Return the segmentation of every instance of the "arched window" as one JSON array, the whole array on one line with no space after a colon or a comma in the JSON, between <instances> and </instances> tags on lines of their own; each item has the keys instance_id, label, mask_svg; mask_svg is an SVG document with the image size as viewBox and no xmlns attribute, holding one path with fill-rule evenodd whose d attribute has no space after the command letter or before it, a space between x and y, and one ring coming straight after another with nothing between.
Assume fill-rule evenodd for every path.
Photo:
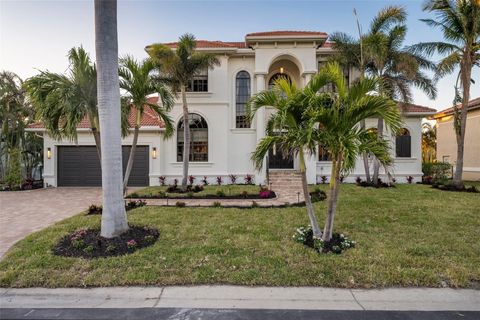
<instances>
[{"instance_id":1,"label":"arched window","mask_svg":"<svg viewBox=\"0 0 480 320\"><path fill-rule=\"evenodd\" d=\"M324 145L320 144L318 147L318 161L331 161L331 155L328 151L328 150Z\"/></svg>"},{"instance_id":2,"label":"arched window","mask_svg":"<svg viewBox=\"0 0 480 320\"><path fill-rule=\"evenodd\" d=\"M396 157L411 157L411 138L409 130L405 128L401 128L396 138Z\"/></svg>"},{"instance_id":3,"label":"arched window","mask_svg":"<svg viewBox=\"0 0 480 320\"><path fill-rule=\"evenodd\" d=\"M236 128L250 128L250 122L247 116L246 107L247 103L250 98L251 93L250 86L250 76L248 72L244 71L239 71L236 76Z\"/></svg>"},{"instance_id":4,"label":"arched window","mask_svg":"<svg viewBox=\"0 0 480 320\"><path fill-rule=\"evenodd\" d=\"M189 161L196 162L204 162L208 161L208 127L207 123L204 118L199 115L194 113L190 113L188 117L189 122L190 134L190 148ZM184 135L184 123L183 118L178 122L177 133L177 161L179 162L183 161Z\"/></svg>"}]
</instances>

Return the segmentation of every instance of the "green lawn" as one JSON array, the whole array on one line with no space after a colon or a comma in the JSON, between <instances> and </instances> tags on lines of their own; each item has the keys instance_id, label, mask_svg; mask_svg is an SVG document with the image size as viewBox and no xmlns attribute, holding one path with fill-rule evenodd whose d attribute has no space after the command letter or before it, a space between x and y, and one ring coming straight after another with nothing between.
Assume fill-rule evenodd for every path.
<instances>
[{"instance_id":1,"label":"green lawn","mask_svg":"<svg viewBox=\"0 0 480 320\"><path fill-rule=\"evenodd\" d=\"M144 207L130 211L128 215L131 224L155 226L160 230L160 240L154 245L126 256L89 260L52 256L51 248L59 238L81 227L99 227L100 216L78 215L33 234L16 244L0 263L0 285L4 287L45 287L141 285L220 284L359 287L414 286L438 287L445 283L450 286L478 288L480 283L480 243L478 239L480 227L480 194L445 192L422 185L402 185L389 189L364 188L343 184L341 191L335 230L344 233L357 242L357 247L339 255L321 255L291 240L295 228L308 222L305 208L263 209L185 208ZM314 204L322 225L325 215L326 201Z\"/></svg>"},{"instance_id":2,"label":"green lawn","mask_svg":"<svg viewBox=\"0 0 480 320\"><path fill-rule=\"evenodd\" d=\"M248 195L259 196L260 187L256 185L251 185L239 184L237 185L212 185L204 186L204 190L199 192L194 193L190 194L194 197L217 196L219 191L223 192L225 196L239 196L245 191ZM182 198L191 196L187 193L171 193L167 192L168 186L152 186L137 190L130 194L131 197L136 197L140 198L145 197L159 196L161 192L162 193L167 193L169 197Z\"/></svg>"}]
</instances>

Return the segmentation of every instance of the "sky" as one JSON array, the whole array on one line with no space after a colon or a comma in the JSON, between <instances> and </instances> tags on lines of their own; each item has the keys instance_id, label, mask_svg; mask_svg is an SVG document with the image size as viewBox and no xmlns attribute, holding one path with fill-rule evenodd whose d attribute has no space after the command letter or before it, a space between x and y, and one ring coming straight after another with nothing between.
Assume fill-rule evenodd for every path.
<instances>
[{"instance_id":1,"label":"sky","mask_svg":"<svg viewBox=\"0 0 480 320\"><path fill-rule=\"evenodd\" d=\"M198 39L232 41L243 41L246 34L251 32L279 30L302 30L331 32L340 31L356 36L357 31L352 9L356 8L363 28L367 29L371 20L379 10L388 5L402 5L408 12L408 31L405 45L428 41L439 41L443 39L440 32L425 25L418 19L430 17L421 10L422 1L410 0L384 1L380 0L334 1L226 1L170 1L118 0L118 15L119 55L130 54L139 59L147 57L143 47L151 43L176 41L180 35L188 32L193 33ZM47 70L61 73L68 69L67 52L70 48L82 45L94 58L94 15L93 0L77 1L42 1L0 0L0 70L8 70L16 73L24 79L34 75L40 70ZM457 76L453 75L440 80L437 85L438 97L434 101L418 90L414 89L413 102L440 110L451 105L454 95L454 83ZM480 97L480 71L477 67L471 77L477 81L471 90L471 98Z\"/></svg>"}]
</instances>

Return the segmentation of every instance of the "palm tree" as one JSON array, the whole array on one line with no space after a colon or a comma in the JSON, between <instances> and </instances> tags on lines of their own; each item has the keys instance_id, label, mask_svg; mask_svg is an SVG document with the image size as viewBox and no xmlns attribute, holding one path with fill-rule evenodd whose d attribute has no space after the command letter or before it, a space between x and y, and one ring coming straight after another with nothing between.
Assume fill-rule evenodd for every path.
<instances>
[{"instance_id":1,"label":"palm tree","mask_svg":"<svg viewBox=\"0 0 480 320\"><path fill-rule=\"evenodd\" d=\"M470 86L473 81L471 77L473 67L480 67L480 2L472 0L430 0L425 3L423 9L428 12L432 12L436 15L436 19L420 19L432 27L439 28L443 34L445 42L422 42L409 48L412 53L422 53L430 56L437 53L445 57L438 64L438 68L436 72L436 78L438 79L454 72L459 66L459 72L455 89L455 102L454 127L457 144L457 157L453 181L454 185L459 186L463 184L462 179L464 156L464 141L466 129L468 103L470 98ZM461 99L458 90L458 80L461 85ZM462 106L460 112L456 106L461 100Z\"/></svg>"},{"instance_id":2,"label":"palm tree","mask_svg":"<svg viewBox=\"0 0 480 320\"><path fill-rule=\"evenodd\" d=\"M334 43L334 49L338 49L337 60L346 64L357 68L370 76L378 77L378 86L375 91L392 99L407 102L411 101L411 87L415 86L423 91L431 98L436 98L436 89L431 79L428 78L424 71L433 70L436 66L422 55L412 52L403 46L407 30L405 23L406 19L406 12L402 7L390 6L380 11L372 21L368 31L364 34L360 34L360 38L356 39L344 33L334 33L331 39ZM380 163L377 158L374 163L373 183L378 183ZM378 139L383 139L383 120L379 117L377 128Z\"/></svg>"},{"instance_id":3,"label":"palm tree","mask_svg":"<svg viewBox=\"0 0 480 320\"><path fill-rule=\"evenodd\" d=\"M436 157L436 127L435 127L428 123L423 123L422 126L422 163L430 163L435 161Z\"/></svg>"},{"instance_id":4,"label":"palm tree","mask_svg":"<svg viewBox=\"0 0 480 320\"><path fill-rule=\"evenodd\" d=\"M330 190L326 220L322 241L330 241L332 237L333 227L339 193L340 177L342 173L347 173L355 167L356 158L364 152L370 152L378 159L382 165L388 166L392 160L390 155L388 141L384 139L378 139L367 130L359 125L361 120L369 118L382 118L393 134L400 128L401 124L400 114L395 102L384 95L370 95L378 86L378 78L365 78L358 81L349 88L345 81L343 73L339 64L335 62L330 62L312 79L305 89L311 97L308 116L315 127L313 136L316 141L326 146L332 158L332 168L330 180ZM317 94L321 88L332 83L337 90L334 92Z\"/></svg>"},{"instance_id":5,"label":"palm tree","mask_svg":"<svg viewBox=\"0 0 480 320\"><path fill-rule=\"evenodd\" d=\"M299 166L302 179L302 188L308 215L314 236L319 239L322 235L317 221L311 201L307 183L306 171L305 154L307 153L311 154L315 153L317 144L313 137L313 127L310 121L309 115L305 112L308 106L308 101L315 96L316 92L306 92L296 87L293 83L280 76L275 82L273 86L270 90L261 92L254 95L248 103L248 113L251 119L259 109L267 106L272 107L277 111L271 115L267 123L266 136L260 140L255 150L252 154L251 158L257 169L261 169L263 165L264 159L270 149L275 148L280 151L285 155L294 156L298 156L299 160Z\"/></svg>"},{"instance_id":6,"label":"palm tree","mask_svg":"<svg viewBox=\"0 0 480 320\"><path fill-rule=\"evenodd\" d=\"M19 150L22 152L26 152L30 151L29 146L30 146L29 139L38 140L38 138L26 134L25 129L27 125L33 121L34 111L26 96L22 80L19 76L12 72L6 71L0 72L0 179L2 179L9 166L9 156L12 150ZM33 164L38 164L38 161Z\"/></svg>"},{"instance_id":7,"label":"palm tree","mask_svg":"<svg viewBox=\"0 0 480 320\"><path fill-rule=\"evenodd\" d=\"M175 50L163 44L154 44L146 47L146 51L158 66L161 78L169 82L173 91L181 93L183 109L184 128L183 161L183 168L182 189L185 190L187 186L189 160L190 154L190 129L188 123L189 116L187 98L186 94L188 85L195 75L204 70L219 65L219 61L215 55L196 51L196 38L191 34L185 34L180 37Z\"/></svg>"},{"instance_id":8,"label":"palm tree","mask_svg":"<svg viewBox=\"0 0 480 320\"><path fill-rule=\"evenodd\" d=\"M169 89L161 82L155 81L152 74L156 66L151 59L147 59L141 62L137 62L132 56L126 56L119 61L121 66L119 70L120 80L120 88L126 91L125 97L129 105L135 106L136 117L135 121L133 141L124 177L123 189L126 189L133 165L141 120L146 106L156 113L163 121L165 125L165 132L163 136L165 138L171 137L174 131L172 121L168 113L174 105L174 98ZM158 92L162 106L149 102L148 96Z\"/></svg>"},{"instance_id":9,"label":"palm tree","mask_svg":"<svg viewBox=\"0 0 480 320\"><path fill-rule=\"evenodd\" d=\"M109 143L102 143L101 148L103 204L103 209L101 223L101 237L112 238L119 235L128 230L128 224L123 199L122 176L121 116L121 106L119 82L118 67L117 10L117 0L111 0L107 1L95 0L95 44L96 50L98 108L101 140Z\"/></svg>"},{"instance_id":10,"label":"palm tree","mask_svg":"<svg viewBox=\"0 0 480 320\"><path fill-rule=\"evenodd\" d=\"M25 84L29 97L37 112L37 117L41 119L49 133L53 138L58 139L67 138L73 140L77 140L77 125L87 116L96 145L99 158L101 158L101 148L98 113L97 106L97 71L88 54L82 47L70 49L68 53L69 67L68 75L54 73L47 71L41 71L39 75L34 76L26 80Z\"/></svg>"}]
</instances>

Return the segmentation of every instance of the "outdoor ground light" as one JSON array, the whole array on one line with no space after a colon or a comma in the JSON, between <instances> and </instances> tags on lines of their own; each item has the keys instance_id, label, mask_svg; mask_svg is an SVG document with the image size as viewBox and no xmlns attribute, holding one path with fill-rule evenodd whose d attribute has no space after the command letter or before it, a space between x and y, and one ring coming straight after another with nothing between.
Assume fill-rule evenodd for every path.
<instances>
[{"instance_id":1,"label":"outdoor ground light","mask_svg":"<svg viewBox=\"0 0 480 320\"><path fill-rule=\"evenodd\" d=\"M153 147L152 150L152 158L155 159L157 158L157 152L156 147Z\"/></svg>"},{"instance_id":2,"label":"outdoor ground light","mask_svg":"<svg viewBox=\"0 0 480 320\"><path fill-rule=\"evenodd\" d=\"M50 159L51 157L51 149L49 146L47 149L47 158Z\"/></svg>"}]
</instances>

